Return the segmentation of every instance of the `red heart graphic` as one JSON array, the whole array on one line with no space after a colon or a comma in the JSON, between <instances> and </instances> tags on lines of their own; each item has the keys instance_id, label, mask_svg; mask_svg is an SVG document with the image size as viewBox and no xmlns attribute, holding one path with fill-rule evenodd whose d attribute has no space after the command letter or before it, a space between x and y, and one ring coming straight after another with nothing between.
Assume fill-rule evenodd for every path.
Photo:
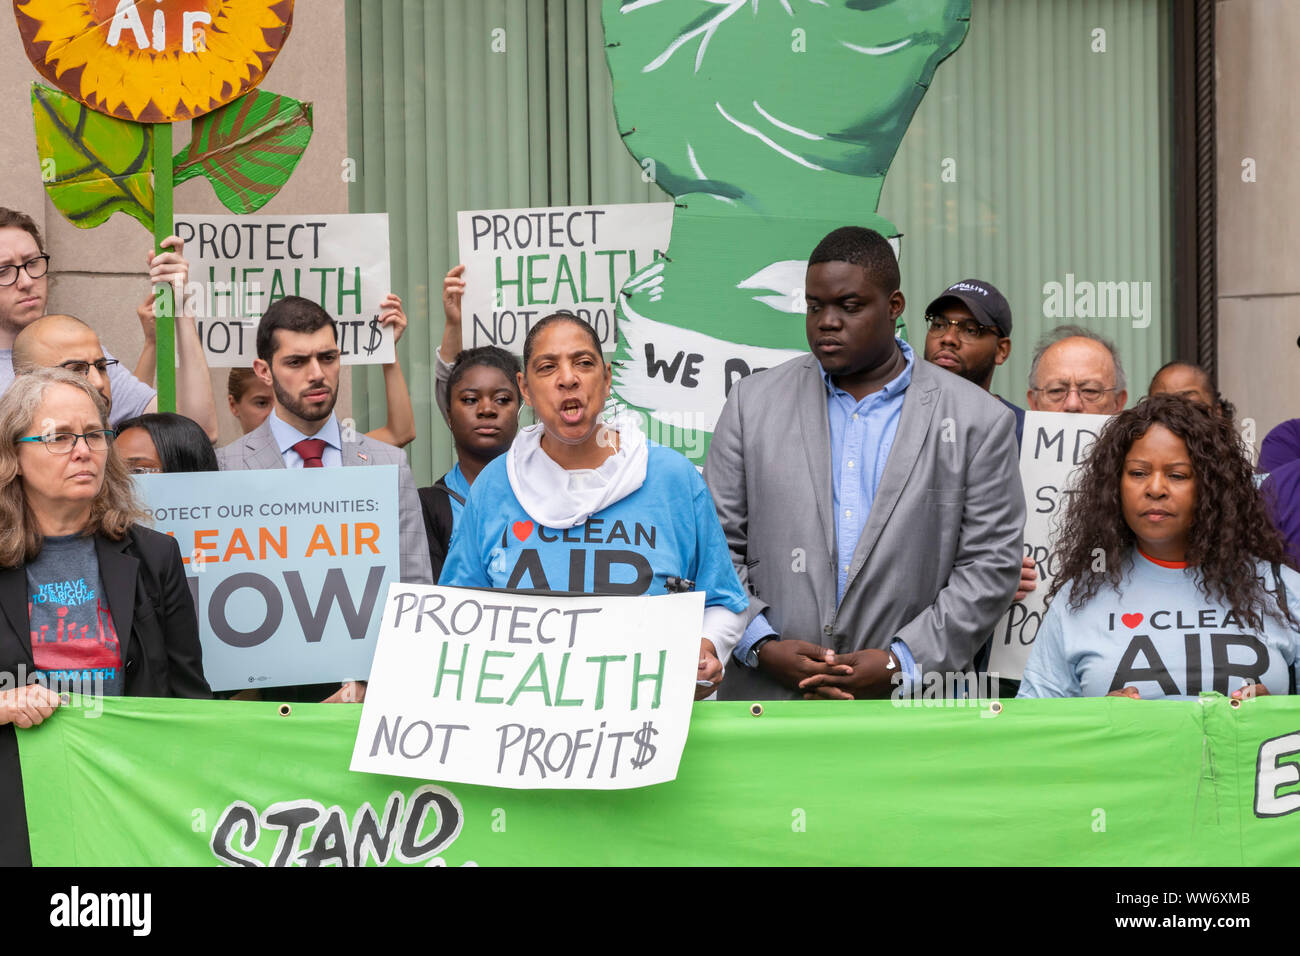
<instances>
[{"instance_id":1,"label":"red heart graphic","mask_svg":"<svg viewBox=\"0 0 1300 956\"><path fill-rule=\"evenodd\" d=\"M525 521L521 522L514 522L512 531L521 542L527 539L531 533L534 527L532 521Z\"/></svg>"},{"instance_id":2,"label":"red heart graphic","mask_svg":"<svg viewBox=\"0 0 1300 956\"><path fill-rule=\"evenodd\" d=\"M1121 619L1125 626L1131 629L1136 628L1142 621L1145 616L1141 613L1135 613L1133 614L1122 614Z\"/></svg>"}]
</instances>

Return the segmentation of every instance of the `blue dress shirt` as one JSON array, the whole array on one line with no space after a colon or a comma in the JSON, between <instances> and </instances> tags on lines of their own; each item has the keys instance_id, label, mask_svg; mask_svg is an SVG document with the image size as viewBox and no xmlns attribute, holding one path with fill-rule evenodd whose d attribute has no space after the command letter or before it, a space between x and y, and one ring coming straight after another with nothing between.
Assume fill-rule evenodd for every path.
<instances>
[{"instance_id":1,"label":"blue dress shirt","mask_svg":"<svg viewBox=\"0 0 1300 956\"><path fill-rule=\"evenodd\" d=\"M322 428L314 435L305 435L281 419L273 408L268 419L271 432L284 461L285 467L291 469L303 467L303 458L291 447L301 440L313 438L324 440L327 444L322 453L322 467L342 467L341 434L337 419L332 413Z\"/></svg>"}]
</instances>

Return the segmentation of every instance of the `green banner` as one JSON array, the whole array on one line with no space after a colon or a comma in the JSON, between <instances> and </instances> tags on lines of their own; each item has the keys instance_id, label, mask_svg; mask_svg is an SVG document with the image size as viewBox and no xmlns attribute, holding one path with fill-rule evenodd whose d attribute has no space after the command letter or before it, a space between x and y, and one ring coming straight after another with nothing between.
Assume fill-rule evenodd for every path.
<instances>
[{"instance_id":1,"label":"green banner","mask_svg":"<svg viewBox=\"0 0 1300 956\"><path fill-rule=\"evenodd\" d=\"M33 859L37 865L218 865L224 863L479 865L1284 865L1300 858L1300 701L1293 697L1252 700L1238 707L1215 694L1195 702L1148 702L1114 698L981 702L773 702L756 717L745 703L697 703L677 781L631 791L514 791L349 772L348 767L361 710L355 705L296 705L283 717L276 704L109 698L92 709L69 707L19 737Z\"/></svg>"}]
</instances>

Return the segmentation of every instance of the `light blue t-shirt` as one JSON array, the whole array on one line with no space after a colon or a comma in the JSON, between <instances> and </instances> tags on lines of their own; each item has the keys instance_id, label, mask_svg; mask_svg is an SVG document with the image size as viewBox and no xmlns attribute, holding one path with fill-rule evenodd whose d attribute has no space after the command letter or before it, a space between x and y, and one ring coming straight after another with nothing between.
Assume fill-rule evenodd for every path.
<instances>
[{"instance_id":1,"label":"light blue t-shirt","mask_svg":"<svg viewBox=\"0 0 1300 956\"><path fill-rule=\"evenodd\" d=\"M1252 632L1225 606L1209 599L1197 582L1196 570L1164 567L1134 552L1127 563L1119 592L1104 586L1091 601L1077 611L1069 608L1069 585L1061 590L1046 613L1027 662L1018 697L1099 697L1128 686L1136 686L1142 698L1192 698L1212 690L1227 695L1248 683L1263 683L1273 695L1291 693L1300 660L1300 632L1281 618L1272 595L1276 590L1271 566L1261 562L1257 571L1268 593L1263 631ZM1291 614L1300 620L1300 576L1286 566L1279 569Z\"/></svg>"},{"instance_id":2,"label":"light blue t-shirt","mask_svg":"<svg viewBox=\"0 0 1300 956\"><path fill-rule=\"evenodd\" d=\"M697 590L706 592L706 606L724 606L736 614L745 611L748 601L734 569L709 490L691 462L674 451L649 442L646 478L640 488L574 527L558 531L538 525L526 513L510 486L504 454L487 465L473 484L465 508L456 521L448 555L438 583L469 587L612 595L666 594L666 578L673 576L693 581Z\"/></svg>"}]
</instances>

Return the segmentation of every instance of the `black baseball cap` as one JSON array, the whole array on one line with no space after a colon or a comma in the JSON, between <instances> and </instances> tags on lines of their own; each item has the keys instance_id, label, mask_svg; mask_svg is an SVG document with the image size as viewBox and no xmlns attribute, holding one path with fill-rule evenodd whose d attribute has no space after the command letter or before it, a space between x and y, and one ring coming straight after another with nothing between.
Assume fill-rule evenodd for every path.
<instances>
[{"instance_id":1,"label":"black baseball cap","mask_svg":"<svg viewBox=\"0 0 1300 956\"><path fill-rule=\"evenodd\" d=\"M950 286L927 306L925 315L936 314L946 299L956 299L966 306L980 324L996 327L1002 337L1010 337L1012 328L1012 317L1007 299L992 285L979 279L965 279Z\"/></svg>"}]
</instances>

